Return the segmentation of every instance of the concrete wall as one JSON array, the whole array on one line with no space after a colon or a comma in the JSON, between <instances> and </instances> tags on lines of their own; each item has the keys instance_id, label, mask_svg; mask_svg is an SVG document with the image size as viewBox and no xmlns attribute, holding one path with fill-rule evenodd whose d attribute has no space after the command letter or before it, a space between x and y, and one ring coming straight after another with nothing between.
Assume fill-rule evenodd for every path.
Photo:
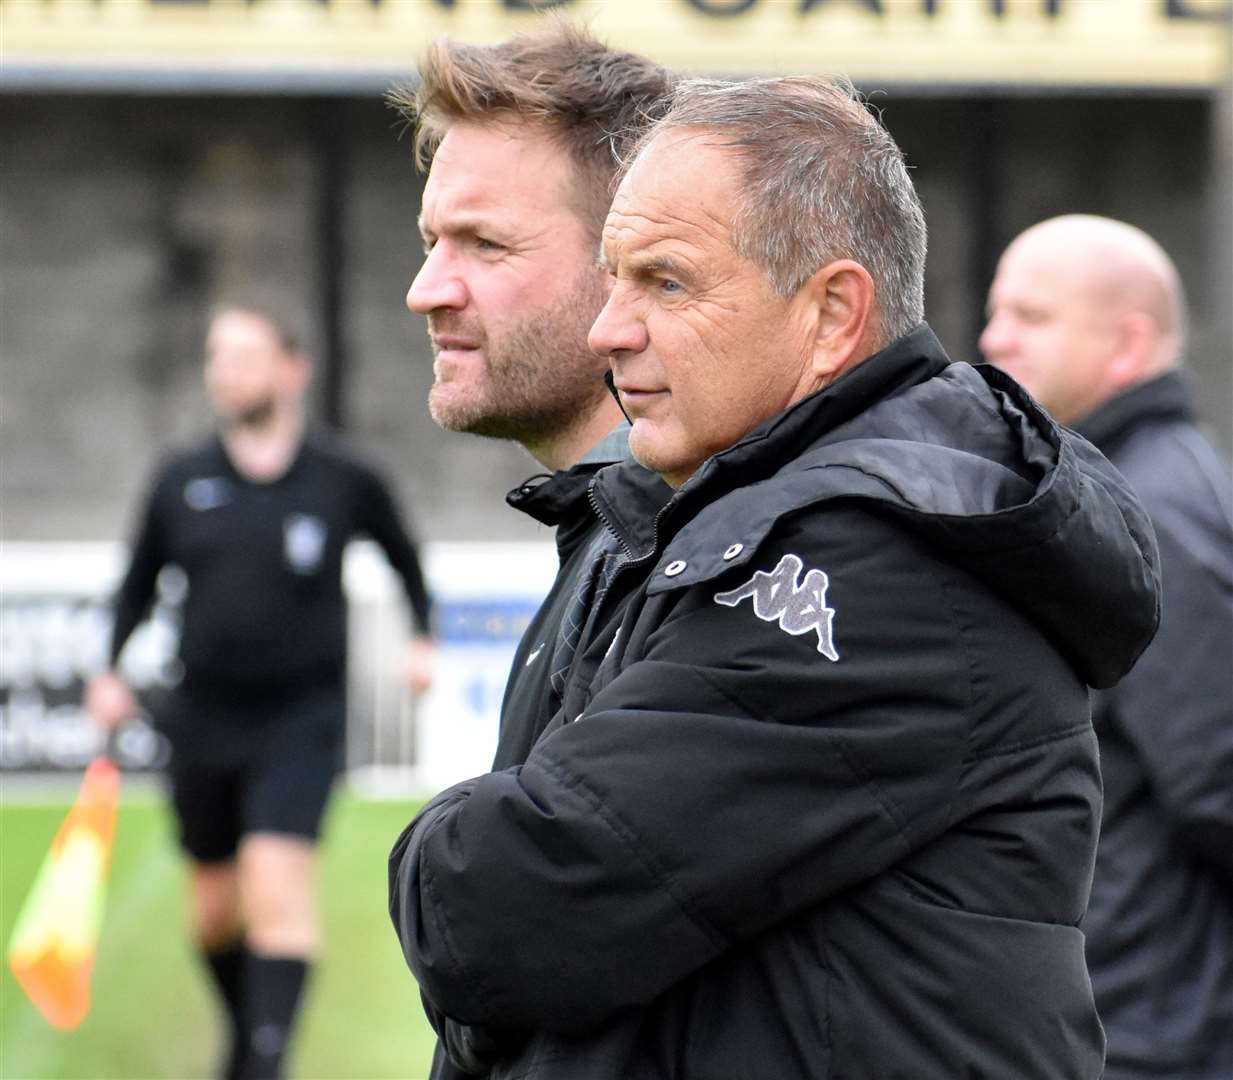
<instances>
[{"instance_id":1,"label":"concrete wall","mask_svg":"<svg viewBox=\"0 0 1233 1080\"><path fill-rule=\"evenodd\" d=\"M321 347L324 328L319 224L324 154L339 174L341 330L347 357L342 402L347 428L357 444L395 479L421 535L435 539L531 539L546 533L503 506L502 493L538 468L520 448L439 431L423 404L432 375L421 319L406 313L402 298L421 257L415 224L420 186L392 115L377 98L318 103L284 98L13 96L0 97L0 147L4 161L0 203L0 479L5 539L109 539L126 535L139 493L160 449L190 439L209 424L199 387L200 339L209 305L254 290L304 318L311 346ZM1205 410L1226 448L1232 443L1233 342L1227 293L1229 240L1217 226L1221 194L1212 105L1182 98L1011 100L928 99L895 94L876 99L911 161L929 218L931 246L927 301L931 321L955 358L972 359L990 273L1000 248L1019 230L1044 216L1071 211L1107 213L1133 221L1157 236L1178 261L1194 307L1194 366ZM319 139L323 114L331 119L329 140Z\"/></svg>"}]
</instances>

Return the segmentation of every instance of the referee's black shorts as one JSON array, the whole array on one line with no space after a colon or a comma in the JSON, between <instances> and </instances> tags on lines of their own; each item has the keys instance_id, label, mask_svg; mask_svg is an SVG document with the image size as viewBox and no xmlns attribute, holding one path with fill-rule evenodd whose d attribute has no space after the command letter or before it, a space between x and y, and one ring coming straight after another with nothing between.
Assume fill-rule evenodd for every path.
<instances>
[{"instance_id":1,"label":"referee's black shorts","mask_svg":"<svg viewBox=\"0 0 1233 1080\"><path fill-rule=\"evenodd\" d=\"M207 699L182 691L172 694L160 710L161 726L169 738L172 748L168 777L183 848L193 860L204 864L232 859L242 838L254 832L270 832L316 841L332 784L342 765L345 700L341 684L271 695L210 695Z\"/></svg>"}]
</instances>

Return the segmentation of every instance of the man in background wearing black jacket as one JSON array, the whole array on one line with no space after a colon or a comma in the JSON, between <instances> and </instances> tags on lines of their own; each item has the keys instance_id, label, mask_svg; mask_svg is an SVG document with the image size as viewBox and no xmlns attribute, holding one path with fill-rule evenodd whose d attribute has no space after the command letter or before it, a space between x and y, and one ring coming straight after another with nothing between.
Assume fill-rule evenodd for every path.
<instances>
[{"instance_id":1,"label":"man in background wearing black jacket","mask_svg":"<svg viewBox=\"0 0 1233 1080\"><path fill-rule=\"evenodd\" d=\"M1175 266L1156 242L1137 228L1106 218L1072 215L1041 222L1018 237L1002 256L989 298L989 322L980 342L985 356L1017 379L1059 420L1090 438L1126 476L1153 520L1159 544L1164 595L1160 633L1128 677L1093 701L1104 781L1104 810L1091 903L1084 925L1095 995L1108 1038L1107 1080L1216 1080L1233 1076L1233 483L1228 465L1198 429L1180 364L1186 345L1186 304Z\"/></svg>"},{"instance_id":2,"label":"man in background wearing black jacket","mask_svg":"<svg viewBox=\"0 0 1233 1080\"><path fill-rule=\"evenodd\" d=\"M600 471L590 492L598 514L628 555L594 605L559 710L522 765L466 781L435 797L401 836L390 860L391 912L408 964L436 1009L488 1037L494 1052L476 1071L495 1080L735 1080L1098 1078L1104 1050L1079 933L1096 846L1100 783L1087 688L1115 683L1151 639L1159 611L1151 527L1119 475L1089 443L1059 427L1002 372L950 363L923 319L924 219L899 148L849 88L811 77L738 83L684 82L632 157L604 227L602 257L613 287L589 340L607 358L631 425L630 451L675 491L658 513L642 512L645 475L621 464Z\"/></svg>"},{"instance_id":3,"label":"man in background wearing black jacket","mask_svg":"<svg viewBox=\"0 0 1233 1080\"><path fill-rule=\"evenodd\" d=\"M178 565L188 579L178 654L184 675L158 717L172 744L171 791L183 847L191 863L192 929L228 1014L232 1043L222 1074L231 1080L265 1080L279 1075L307 973L320 944L314 879L319 826L342 753L347 612L342 586L343 550L355 533L375 539L403 581L418 635L408 646L404 672L414 689L426 688L431 672L430 605L415 548L383 480L330 435L308 430L303 402L312 369L298 342L277 315L241 304L223 308L212 318L206 340L205 382L220 431L197 448L174 456L161 466L149 493L116 605L109 669L87 686L86 709L100 725L111 729L135 713L135 699L115 667L123 646L154 598L157 576L166 565Z\"/></svg>"}]
</instances>

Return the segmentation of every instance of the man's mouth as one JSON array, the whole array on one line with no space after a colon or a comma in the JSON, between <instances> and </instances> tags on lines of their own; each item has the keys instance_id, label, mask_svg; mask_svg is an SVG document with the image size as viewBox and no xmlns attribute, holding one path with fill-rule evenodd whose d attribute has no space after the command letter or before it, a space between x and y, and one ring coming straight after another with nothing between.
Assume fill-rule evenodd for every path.
<instances>
[{"instance_id":1,"label":"man's mouth","mask_svg":"<svg viewBox=\"0 0 1233 1080\"><path fill-rule=\"evenodd\" d=\"M479 347L479 343L472 339L463 338L450 335L433 335L431 339L434 354L439 357L443 354L458 354L477 351Z\"/></svg>"},{"instance_id":2,"label":"man's mouth","mask_svg":"<svg viewBox=\"0 0 1233 1080\"><path fill-rule=\"evenodd\" d=\"M627 408L636 410L644 406L653 400L668 393L666 388L629 384L618 381L615 384L623 405Z\"/></svg>"}]
</instances>

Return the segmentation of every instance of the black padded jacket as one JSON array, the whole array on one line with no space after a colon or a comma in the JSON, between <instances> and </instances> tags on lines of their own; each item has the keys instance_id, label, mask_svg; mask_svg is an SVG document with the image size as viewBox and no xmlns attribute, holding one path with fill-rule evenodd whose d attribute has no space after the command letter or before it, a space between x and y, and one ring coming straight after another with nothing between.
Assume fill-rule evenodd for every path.
<instances>
[{"instance_id":1,"label":"black padded jacket","mask_svg":"<svg viewBox=\"0 0 1233 1080\"><path fill-rule=\"evenodd\" d=\"M490 1080L825 1080L829 1078L1098 1078L1104 1047L1078 929L1088 898L1102 795L1087 689L1116 682L1151 639L1160 611L1151 525L1119 475L1087 442L1059 428L1001 372L951 363L924 325L832 385L779 414L709 461L655 514L639 508L647 474L623 465L601 471L591 495L628 556L594 609L559 712L522 765L459 784L430 801L399 839L390 859L390 910L409 965L434 1008L491 1038Z\"/></svg>"}]
</instances>

